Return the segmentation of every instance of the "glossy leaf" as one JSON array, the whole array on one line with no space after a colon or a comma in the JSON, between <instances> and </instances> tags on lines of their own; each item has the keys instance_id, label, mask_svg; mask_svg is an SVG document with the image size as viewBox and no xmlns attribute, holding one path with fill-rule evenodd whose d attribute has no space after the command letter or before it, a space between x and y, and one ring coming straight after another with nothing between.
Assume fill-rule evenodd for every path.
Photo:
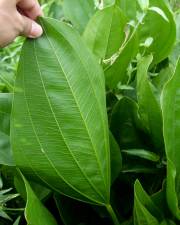
<instances>
[{"instance_id":1,"label":"glossy leaf","mask_svg":"<svg viewBox=\"0 0 180 225\"><path fill-rule=\"evenodd\" d=\"M16 81L12 113L11 130L11 137L12 145L17 166L30 178L40 181L57 191L76 199L103 205L109 202L110 175L109 142L109 135L107 126L107 122L104 78L103 73L92 54L85 45L79 35L69 26L56 20L46 18L40 20L45 34L40 38L36 40L27 40L23 47Z\"/></svg>"},{"instance_id":2,"label":"glossy leaf","mask_svg":"<svg viewBox=\"0 0 180 225\"><path fill-rule=\"evenodd\" d=\"M134 224L137 225L158 225L159 223L160 222L156 219L158 218L159 220L161 217L161 213L160 213L158 208L154 204L150 198L147 194L143 189L139 181L136 181L135 184L134 189L135 187L134 194L134 199L135 197L134 204Z\"/></svg>"},{"instance_id":3,"label":"glossy leaf","mask_svg":"<svg viewBox=\"0 0 180 225\"><path fill-rule=\"evenodd\" d=\"M94 1L92 0L85 0L87 1L81 0L64 0L63 7L64 14L66 19L70 20L71 22L77 30L81 33L83 32L89 20L94 13L95 12L95 8Z\"/></svg>"},{"instance_id":4,"label":"glossy leaf","mask_svg":"<svg viewBox=\"0 0 180 225\"><path fill-rule=\"evenodd\" d=\"M107 7L102 10L97 11L95 15L91 18L87 26L83 35L83 37L85 41L88 46L97 57L101 59L105 59L109 58L115 53L118 51L125 37L124 28L125 28L126 20L124 15L118 6L114 5Z\"/></svg>"},{"instance_id":5,"label":"glossy leaf","mask_svg":"<svg viewBox=\"0 0 180 225\"><path fill-rule=\"evenodd\" d=\"M151 46L147 49L146 50L146 54L153 54L153 63L158 63L167 57L170 52L171 51L175 41L176 35L176 27L174 19L172 14L165 2L164 0L150 0L150 7L152 11L149 10L146 15L144 21L141 25L139 31L139 36L142 43L146 40L148 36L153 38L153 42Z\"/></svg>"},{"instance_id":6,"label":"glossy leaf","mask_svg":"<svg viewBox=\"0 0 180 225\"><path fill-rule=\"evenodd\" d=\"M139 109L139 113L143 124L145 128L152 138L153 141L156 146L156 147L161 148L163 145L162 123L162 114L159 101L155 93L156 93L155 87L153 86L148 77L148 71L149 67L153 60L152 54L148 56L143 58L139 61L137 71L137 93Z\"/></svg>"},{"instance_id":7,"label":"glossy leaf","mask_svg":"<svg viewBox=\"0 0 180 225\"><path fill-rule=\"evenodd\" d=\"M144 159L154 162L158 162L160 158L158 155L152 152L142 149L131 149L129 150L122 150L122 153L124 153L130 156L138 157Z\"/></svg>"},{"instance_id":8,"label":"glossy leaf","mask_svg":"<svg viewBox=\"0 0 180 225\"><path fill-rule=\"evenodd\" d=\"M31 187L28 182L23 175L22 175L26 189L27 197L27 199L25 211L25 217L28 225L45 225L43 224L50 225L57 225L56 221L55 220L51 214L45 207L34 193Z\"/></svg>"},{"instance_id":9,"label":"glossy leaf","mask_svg":"<svg viewBox=\"0 0 180 225\"><path fill-rule=\"evenodd\" d=\"M180 145L180 138L179 140L180 132L180 90L179 86L180 80L180 60L179 58L176 68L175 72L172 78L168 82L164 88L162 95L162 101L163 123L163 130L164 134L165 146L167 158L167 199L169 207L174 215L180 220L180 211L179 207L180 197L180 188L179 184L180 174L180 165L179 161L180 157L180 153L179 149Z\"/></svg>"}]
</instances>

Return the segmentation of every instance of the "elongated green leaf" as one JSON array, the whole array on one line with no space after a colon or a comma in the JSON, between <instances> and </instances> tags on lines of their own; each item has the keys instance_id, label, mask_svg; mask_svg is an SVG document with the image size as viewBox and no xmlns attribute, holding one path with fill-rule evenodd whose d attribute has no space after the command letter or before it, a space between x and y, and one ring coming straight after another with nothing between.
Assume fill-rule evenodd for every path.
<instances>
[{"instance_id":1,"label":"elongated green leaf","mask_svg":"<svg viewBox=\"0 0 180 225\"><path fill-rule=\"evenodd\" d=\"M163 129L165 142L165 146L167 157L167 200L170 208L173 214L180 220L180 211L179 207L180 197L180 187L179 183L180 177L180 165L179 161L180 157L180 150L179 152L180 144L180 93L180 86L179 88L180 80L180 58L177 64L176 70L173 76L166 85L163 91L162 96L162 101L163 123Z\"/></svg>"},{"instance_id":2,"label":"elongated green leaf","mask_svg":"<svg viewBox=\"0 0 180 225\"><path fill-rule=\"evenodd\" d=\"M50 195L51 191L44 186L41 185L32 181L30 181L29 184L32 188L34 192L40 201L42 201L47 198L48 195ZM26 201L26 191L23 179L22 180L22 176L17 173L15 177L14 178L14 184L16 189L23 199Z\"/></svg>"},{"instance_id":3,"label":"elongated green leaf","mask_svg":"<svg viewBox=\"0 0 180 225\"><path fill-rule=\"evenodd\" d=\"M9 134L10 126L10 117L12 98L12 94L2 93L0 95L0 164L5 165L12 166L14 165L12 153L10 146Z\"/></svg>"},{"instance_id":4,"label":"elongated green leaf","mask_svg":"<svg viewBox=\"0 0 180 225\"><path fill-rule=\"evenodd\" d=\"M142 43L148 38L146 37L151 37L153 38L153 42L151 46L147 49L146 48L146 53L148 54L152 53L153 55L153 63L157 63L161 61L167 57L171 50L174 44L176 37L176 27L174 19L172 14L165 2L164 0L150 0L150 4L151 10L156 10L156 12L153 11L148 11L143 23L141 25L139 31L139 36ZM158 10L159 13L157 13Z\"/></svg>"},{"instance_id":5,"label":"elongated green leaf","mask_svg":"<svg viewBox=\"0 0 180 225\"><path fill-rule=\"evenodd\" d=\"M135 195L134 206L134 224L137 225L158 225L159 223L157 219L161 220L161 214L158 208L154 204L150 198L147 194L143 189L139 181L136 181L135 184L134 197Z\"/></svg>"},{"instance_id":6,"label":"elongated green leaf","mask_svg":"<svg viewBox=\"0 0 180 225\"><path fill-rule=\"evenodd\" d=\"M8 215L6 212L2 211L2 209L0 209L0 219L3 218L7 220L12 221L12 220Z\"/></svg>"},{"instance_id":7,"label":"elongated green leaf","mask_svg":"<svg viewBox=\"0 0 180 225\"><path fill-rule=\"evenodd\" d=\"M153 11L158 14L165 20L168 22L169 22L169 21L166 15L165 14L160 8L152 6L152 7L149 8L150 11Z\"/></svg>"},{"instance_id":8,"label":"elongated green leaf","mask_svg":"<svg viewBox=\"0 0 180 225\"><path fill-rule=\"evenodd\" d=\"M158 162L160 158L158 155L152 152L142 149L132 149L128 150L122 150L122 152L128 155L137 157L151 161L156 162Z\"/></svg>"},{"instance_id":9,"label":"elongated green leaf","mask_svg":"<svg viewBox=\"0 0 180 225\"><path fill-rule=\"evenodd\" d=\"M119 7L115 5L114 5L101 10L97 11L95 15L92 17L87 26L84 33L83 37L85 41L88 46L98 58L103 59L111 57L112 55L118 51L125 37L124 29L126 22L125 16L123 14Z\"/></svg>"},{"instance_id":10,"label":"elongated green leaf","mask_svg":"<svg viewBox=\"0 0 180 225\"><path fill-rule=\"evenodd\" d=\"M14 223L12 224L15 225L19 225L19 224L21 217L18 217Z\"/></svg>"},{"instance_id":11,"label":"elongated green leaf","mask_svg":"<svg viewBox=\"0 0 180 225\"><path fill-rule=\"evenodd\" d=\"M176 66L177 60L179 56L180 48L180 12L175 15L176 28L177 32L176 37L176 43L174 47L172 52L171 53L169 58L171 62L174 65L172 66Z\"/></svg>"},{"instance_id":12,"label":"elongated green leaf","mask_svg":"<svg viewBox=\"0 0 180 225\"><path fill-rule=\"evenodd\" d=\"M153 60L152 54L148 56L143 58L142 58L138 64L137 75L137 91L139 110L140 116L144 125L145 128L152 138L155 145L159 148L163 146L162 122L162 114L159 101L155 94L155 89L150 81L149 82L148 75L148 69Z\"/></svg>"},{"instance_id":13,"label":"elongated green leaf","mask_svg":"<svg viewBox=\"0 0 180 225\"><path fill-rule=\"evenodd\" d=\"M63 5L63 9L65 17L65 18L69 19L76 29L79 30L80 33L82 33L92 15L94 14L95 10L94 0L85 0L87 1L81 0L64 0Z\"/></svg>"},{"instance_id":14,"label":"elongated green leaf","mask_svg":"<svg viewBox=\"0 0 180 225\"><path fill-rule=\"evenodd\" d=\"M41 24L44 30L44 35L37 40L30 40L26 41L23 48L16 80L12 114L11 139L17 166L29 177L44 182L52 188L66 195L83 201L92 202L103 205L109 202L110 176L109 141L109 135L107 126L107 122L104 78L103 73L96 61L79 36L72 28L65 24L55 20L46 18L41 20Z\"/></svg>"},{"instance_id":15,"label":"elongated green leaf","mask_svg":"<svg viewBox=\"0 0 180 225\"><path fill-rule=\"evenodd\" d=\"M164 180L162 186L162 188L158 191L154 193L151 196L150 195L151 199L158 208L161 213L162 217L166 218L167 213L169 210L167 203L166 196L166 180ZM157 180L156 184L159 183L159 181ZM157 177L158 180L160 178ZM162 182L161 180L160 183L161 182Z\"/></svg>"},{"instance_id":16,"label":"elongated green leaf","mask_svg":"<svg viewBox=\"0 0 180 225\"><path fill-rule=\"evenodd\" d=\"M138 27L134 28L132 32L127 39L127 40L120 48L117 53L114 54L108 61L107 65L103 66L105 67L105 71L106 85L110 88L115 88L119 82L124 83L126 83L128 79L127 72L127 70L128 66L133 58L137 54L138 50L138 49L137 28Z\"/></svg>"},{"instance_id":17,"label":"elongated green leaf","mask_svg":"<svg viewBox=\"0 0 180 225\"><path fill-rule=\"evenodd\" d=\"M28 225L57 225L56 221L55 220L51 214L44 206L38 198L34 193L31 187L23 175L22 175L26 189L27 197L27 199L25 211L25 217Z\"/></svg>"}]
</instances>

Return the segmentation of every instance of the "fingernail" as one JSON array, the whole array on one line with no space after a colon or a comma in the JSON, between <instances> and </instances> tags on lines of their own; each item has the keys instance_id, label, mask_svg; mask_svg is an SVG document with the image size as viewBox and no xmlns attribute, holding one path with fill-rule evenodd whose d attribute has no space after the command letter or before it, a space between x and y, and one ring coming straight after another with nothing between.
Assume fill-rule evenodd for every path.
<instances>
[{"instance_id":1,"label":"fingernail","mask_svg":"<svg viewBox=\"0 0 180 225\"><path fill-rule=\"evenodd\" d=\"M41 36L43 32L42 27L37 23L33 21L32 23L31 32L29 36L31 38L36 38Z\"/></svg>"},{"instance_id":2,"label":"fingernail","mask_svg":"<svg viewBox=\"0 0 180 225\"><path fill-rule=\"evenodd\" d=\"M39 16L44 16L44 12L43 12L42 8L40 8L40 12Z\"/></svg>"}]
</instances>

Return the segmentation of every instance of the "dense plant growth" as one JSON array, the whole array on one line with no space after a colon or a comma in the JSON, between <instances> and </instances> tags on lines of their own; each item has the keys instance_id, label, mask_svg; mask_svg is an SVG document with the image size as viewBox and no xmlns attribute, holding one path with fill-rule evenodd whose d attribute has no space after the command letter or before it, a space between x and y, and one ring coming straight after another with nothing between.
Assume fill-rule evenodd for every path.
<instances>
[{"instance_id":1,"label":"dense plant growth","mask_svg":"<svg viewBox=\"0 0 180 225\"><path fill-rule=\"evenodd\" d=\"M180 218L180 63L179 55L180 51L180 5L178 1L155 0L106 0L102 1L86 0L73 0L55 1L41 1L45 14L49 17L39 18L39 23L43 26L44 33L42 37L36 40L24 40L20 38L13 44L1 51L0 92L0 170L1 174L0 185L0 224L54 225L58 224L73 225L112 225L158 225L179 224Z\"/></svg>"}]
</instances>

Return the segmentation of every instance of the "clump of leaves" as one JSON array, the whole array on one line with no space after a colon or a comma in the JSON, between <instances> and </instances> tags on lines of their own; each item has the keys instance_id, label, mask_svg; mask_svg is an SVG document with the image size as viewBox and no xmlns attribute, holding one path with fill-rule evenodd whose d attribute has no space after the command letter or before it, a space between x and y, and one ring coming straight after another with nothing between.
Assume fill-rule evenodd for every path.
<instances>
[{"instance_id":1,"label":"clump of leaves","mask_svg":"<svg viewBox=\"0 0 180 225\"><path fill-rule=\"evenodd\" d=\"M4 101L0 101L2 130L7 136L0 139L3 143L1 164L9 168L11 172L10 186L14 177L14 185L22 198L18 204L22 209L25 203L24 217L21 213L16 213L16 224L50 225L61 224L69 225L92 224L132 224L139 225L178 224L180 219L179 198L180 188L180 156L179 152L180 120L180 111L179 78L180 70L179 47L180 39L178 29L180 23L179 19L178 4L173 1L168 2L163 0L114 0L95 1L65 0L59 4L55 3L43 6L52 17L61 18L62 21L50 18L40 18L39 23L43 26L44 33L42 37L36 40L26 40L22 48L15 82L3 82L4 86L1 97ZM52 9L59 7L63 10L59 15ZM12 174L15 165L17 172ZM7 152L9 157L4 157Z\"/></svg>"}]
</instances>

